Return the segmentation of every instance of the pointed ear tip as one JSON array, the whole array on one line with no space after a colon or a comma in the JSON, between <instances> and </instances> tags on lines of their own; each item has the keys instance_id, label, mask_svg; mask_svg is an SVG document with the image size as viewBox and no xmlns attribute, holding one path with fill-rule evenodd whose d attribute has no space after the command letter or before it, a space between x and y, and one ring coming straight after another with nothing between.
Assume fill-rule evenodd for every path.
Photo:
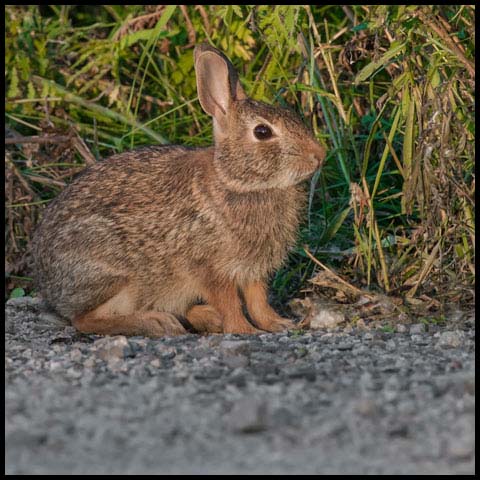
<instances>
[{"instance_id":1,"label":"pointed ear tip","mask_svg":"<svg viewBox=\"0 0 480 480\"><path fill-rule=\"evenodd\" d=\"M197 44L194 48L194 57L196 58L202 54L205 53L209 52L218 54L219 51L208 43L209 42L204 42Z\"/></svg>"}]
</instances>

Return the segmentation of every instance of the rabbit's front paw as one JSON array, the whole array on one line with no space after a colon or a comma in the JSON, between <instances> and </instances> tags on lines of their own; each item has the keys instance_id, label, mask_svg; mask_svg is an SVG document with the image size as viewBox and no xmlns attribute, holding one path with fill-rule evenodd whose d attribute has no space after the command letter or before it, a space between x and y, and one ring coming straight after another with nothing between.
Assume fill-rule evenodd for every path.
<instances>
[{"instance_id":1,"label":"rabbit's front paw","mask_svg":"<svg viewBox=\"0 0 480 480\"><path fill-rule=\"evenodd\" d=\"M292 329L296 327L296 324L292 321L288 319L278 316L274 316L276 317L271 317L267 319L263 319L261 323L259 321L259 327L266 331L271 332L280 332Z\"/></svg>"},{"instance_id":2,"label":"rabbit's front paw","mask_svg":"<svg viewBox=\"0 0 480 480\"><path fill-rule=\"evenodd\" d=\"M187 332L176 317L172 314L165 312L148 312L142 315L141 320L142 325L145 335L152 337L172 336L186 334Z\"/></svg>"},{"instance_id":3,"label":"rabbit's front paw","mask_svg":"<svg viewBox=\"0 0 480 480\"><path fill-rule=\"evenodd\" d=\"M245 320L245 322L239 323L232 325L225 325L222 333L243 334L260 334L265 332L256 328Z\"/></svg>"}]
</instances>

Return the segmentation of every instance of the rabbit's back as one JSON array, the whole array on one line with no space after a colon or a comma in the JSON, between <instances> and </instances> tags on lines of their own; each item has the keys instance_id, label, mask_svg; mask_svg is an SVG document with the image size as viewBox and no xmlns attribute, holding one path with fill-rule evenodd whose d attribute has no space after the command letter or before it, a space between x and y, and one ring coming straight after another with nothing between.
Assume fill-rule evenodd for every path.
<instances>
[{"instance_id":1,"label":"rabbit's back","mask_svg":"<svg viewBox=\"0 0 480 480\"><path fill-rule=\"evenodd\" d=\"M111 241L118 241L124 248L130 244L139 250L146 242L164 240L174 225L179 229L184 222L178 221L195 215L196 207L191 200L191 180L198 166L193 157L198 156L199 150L182 147L148 147L113 156L87 169L55 199L46 211L36 233L35 244L39 247L44 244L48 244L48 251L52 250L52 244L59 248L74 244L78 245L80 238L90 250L98 248L98 241L104 233ZM107 251L102 249L102 254L108 256L118 253L113 247Z\"/></svg>"}]
</instances>

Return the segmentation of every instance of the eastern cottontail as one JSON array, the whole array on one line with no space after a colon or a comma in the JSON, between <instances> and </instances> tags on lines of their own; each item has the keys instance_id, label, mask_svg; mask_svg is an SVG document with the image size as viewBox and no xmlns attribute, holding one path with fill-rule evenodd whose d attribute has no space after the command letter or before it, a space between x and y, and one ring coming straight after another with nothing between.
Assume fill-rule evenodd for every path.
<instances>
[{"instance_id":1,"label":"eastern cottontail","mask_svg":"<svg viewBox=\"0 0 480 480\"><path fill-rule=\"evenodd\" d=\"M151 146L115 155L88 168L51 203L35 233L33 251L38 292L57 313L71 320L78 330L88 333L159 336L186 333L183 323L203 332L250 333L281 330L294 325L281 317L268 305L266 282L270 274L280 266L295 238L305 194L299 183L311 176L324 158L324 151L297 115L288 110L254 101L247 97L229 60L221 52L206 44L200 44L194 51L199 100L204 110L213 117L215 146L203 148L189 148L181 146ZM255 327L243 316L242 298Z\"/></svg>"}]
</instances>

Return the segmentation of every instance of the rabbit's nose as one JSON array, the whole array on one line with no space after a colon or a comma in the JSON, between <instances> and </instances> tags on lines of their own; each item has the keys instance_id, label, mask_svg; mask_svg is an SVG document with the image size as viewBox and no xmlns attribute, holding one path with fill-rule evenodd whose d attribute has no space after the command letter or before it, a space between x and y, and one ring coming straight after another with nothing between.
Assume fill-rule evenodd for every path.
<instances>
[{"instance_id":1,"label":"rabbit's nose","mask_svg":"<svg viewBox=\"0 0 480 480\"><path fill-rule=\"evenodd\" d=\"M312 141L310 145L309 146L309 153L312 158L313 156L318 163L317 169L321 166L326 155L325 153L325 149L316 141Z\"/></svg>"}]
</instances>

